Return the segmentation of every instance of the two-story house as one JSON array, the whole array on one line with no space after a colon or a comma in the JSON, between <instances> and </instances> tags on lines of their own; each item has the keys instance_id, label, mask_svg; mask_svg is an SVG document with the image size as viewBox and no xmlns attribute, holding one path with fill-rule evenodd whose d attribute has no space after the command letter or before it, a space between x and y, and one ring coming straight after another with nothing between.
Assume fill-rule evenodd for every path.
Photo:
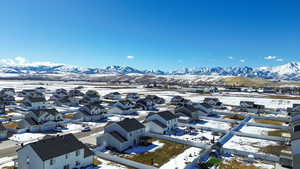
<instances>
[{"instance_id":1,"label":"two-story house","mask_svg":"<svg viewBox=\"0 0 300 169\"><path fill-rule=\"evenodd\" d=\"M140 95L137 93L129 93L126 95L126 99L133 101L138 101L136 100L140 99Z\"/></svg>"},{"instance_id":2,"label":"two-story house","mask_svg":"<svg viewBox=\"0 0 300 169\"><path fill-rule=\"evenodd\" d=\"M57 136L55 137L45 138L42 140L22 146L17 152L18 160L17 158L18 169L71 169L87 167L92 165L93 161L94 153L86 146L81 142L72 134L66 134L68 135Z\"/></svg>"},{"instance_id":3,"label":"two-story house","mask_svg":"<svg viewBox=\"0 0 300 169\"><path fill-rule=\"evenodd\" d=\"M88 90L80 101L80 104L87 105L87 104L91 104L96 102L100 102L100 96L98 92L94 90Z\"/></svg>"},{"instance_id":4,"label":"two-story house","mask_svg":"<svg viewBox=\"0 0 300 169\"><path fill-rule=\"evenodd\" d=\"M137 120L133 118L134 119L125 118L124 120L117 122L109 123L106 127L105 125L104 134L97 137L97 144L100 145L104 146L111 147L121 152L140 143L141 137L145 135L145 126Z\"/></svg>"},{"instance_id":5,"label":"two-story house","mask_svg":"<svg viewBox=\"0 0 300 169\"><path fill-rule=\"evenodd\" d=\"M115 100L121 100L122 99L122 95L118 92L111 92L113 93L109 93L105 95L104 94L104 99Z\"/></svg>"},{"instance_id":6,"label":"two-story house","mask_svg":"<svg viewBox=\"0 0 300 169\"><path fill-rule=\"evenodd\" d=\"M255 104L254 102L248 101L240 101L240 111L243 111L253 113L262 113L264 111L265 107L264 105Z\"/></svg>"},{"instance_id":7,"label":"two-story house","mask_svg":"<svg viewBox=\"0 0 300 169\"><path fill-rule=\"evenodd\" d=\"M23 120L20 121L20 124L22 128L26 128L30 131L34 132L43 131L47 131L55 129L58 126L62 125L63 119L63 115L60 113L55 109L39 109L37 110L33 110L28 113Z\"/></svg>"},{"instance_id":8,"label":"two-story house","mask_svg":"<svg viewBox=\"0 0 300 169\"><path fill-rule=\"evenodd\" d=\"M171 99L170 104L175 105L180 105L191 104L192 102L191 101L184 98L180 96L175 96Z\"/></svg>"},{"instance_id":9,"label":"two-story house","mask_svg":"<svg viewBox=\"0 0 300 169\"><path fill-rule=\"evenodd\" d=\"M120 100L115 103L113 103L110 107L109 112L115 114L132 114L136 112L135 105L135 103L129 100Z\"/></svg>"},{"instance_id":10,"label":"two-story house","mask_svg":"<svg viewBox=\"0 0 300 169\"><path fill-rule=\"evenodd\" d=\"M169 133L177 127L178 118L172 112L168 111L160 111L162 112L154 113L149 113L144 124L145 124L146 128L146 132L150 132L162 134L166 134Z\"/></svg>"},{"instance_id":11,"label":"two-story house","mask_svg":"<svg viewBox=\"0 0 300 169\"><path fill-rule=\"evenodd\" d=\"M25 99L24 97L23 104L24 106L30 110L32 110L45 109L48 105L46 99L43 97L26 97Z\"/></svg>"},{"instance_id":12,"label":"two-story house","mask_svg":"<svg viewBox=\"0 0 300 169\"><path fill-rule=\"evenodd\" d=\"M102 105L98 104L91 104L84 106L80 108L78 113L75 114L75 118L78 119L82 119L84 121L96 121L101 120L105 118L106 118L107 110Z\"/></svg>"}]
</instances>

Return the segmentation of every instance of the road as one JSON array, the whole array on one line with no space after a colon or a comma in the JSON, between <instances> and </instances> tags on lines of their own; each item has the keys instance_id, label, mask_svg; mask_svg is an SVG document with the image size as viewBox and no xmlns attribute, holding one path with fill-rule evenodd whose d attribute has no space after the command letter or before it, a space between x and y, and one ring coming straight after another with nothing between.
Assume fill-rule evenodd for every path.
<instances>
[{"instance_id":1,"label":"road","mask_svg":"<svg viewBox=\"0 0 300 169\"><path fill-rule=\"evenodd\" d=\"M96 145L96 136L95 134L103 131L104 130L104 126L100 127L91 128L91 131L87 132L83 132L73 133L75 136L77 138L84 143L90 145ZM16 151L20 148L20 145L17 145L16 142L9 140L7 140L0 143L0 158L7 157L15 156L16 155ZM142 121L146 118L143 116L141 116L137 118L137 120ZM3 147L8 147L6 148L1 148ZM69 133L64 133L67 134Z\"/></svg>"}]
</instances>

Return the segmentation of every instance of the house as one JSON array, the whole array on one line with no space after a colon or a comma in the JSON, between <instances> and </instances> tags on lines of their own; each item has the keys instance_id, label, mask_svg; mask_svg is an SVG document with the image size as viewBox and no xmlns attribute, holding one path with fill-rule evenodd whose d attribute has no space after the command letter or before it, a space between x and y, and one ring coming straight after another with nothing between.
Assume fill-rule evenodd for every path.
<instances>
[{"instance_id":1,"label":"house","mask_svg":"<svg viewBox=\"0 0 300 169\"><path fill-rule=\"evenodd\" d=\"M117 122L109 123L106 127L105 125L104 134L97 137L97 145L103 145L101 146L111 147L121 152L140 143L141 139L145 134L145 126L141 123L138 120L134 119L125 118L124 120Z\"/></svg>"},{"instance_id":2,"label":"house","mask_svg":"<svg viewBox=\"0 0 300 169\"><path fill-rule=\"evenodd\" d=\"M214 108L219 109L224 107L222 103L218 98L205 98L203 102L213 107Z\"/></svg>"},{"instance_id":3,"label":"house","mask_svg":"<svg viewBox=\"0 0 300 169\"><path fill-rule=\"evenodd\" d=\"M94 153L90 150L72 134L68 134L66 135L45 138L39 141L25 145L23 145L19 150L18 148L17 152L18 160L17 158L18 169L70 169L87 167L93 164Z\"/></svg>"},{"instance_id":4,"label":"house","mask_svg":"<svg viewBox=\"0 0 300 169\"><path fill-rule=\"evenodd\" d=\"M46 99L43 97L26 97L25 99L24 97L23 104L24 106L31 110L45 109L48 105Z\"/></svg>"},{"instance_id":5,"label":"house","mask_svg":"<svg viewBox=\"0 0 300 169\"><path fill-rule=\"evenodd\" d=\"M162 98L155 95L148 95L144 98L147 99L153 100L151 101L155 104L164 104L165 103L165 99Z\"/></svg>"},{"instance_id":6,"label":"house","mask_svg":"<svg viewBox=\"0 0 300 169\"><path fill-rule=\"evenodd\" d=\"M54 97L61 98L68 96L68 93L66 89L60 88L62 89L57 89L53 95Z\"/></svg>"},{"instance_id":7,"label":"house","mask_svg":"<svg viewBox=\"0 0 300 169\"><path fill-rule=\"evenodd\" d=\"M111 92L113 93L109 93L104 96L104 99L115 100L121 100L122 99L122 95L118 92Z\"/></svg>"},{"instance_id":8,"label":"house","mask_svg":"<svg viewBox=\"0 0 300 169\"><path fill-rule=\"evenodd\" d=\"M82 119L84 121L97 121L106 118L107 111L102 105L98 104L89 104L79 109L79 112L75 114L75 118L78 119Z\"/></svg>"},{"instance_id":9,"label":"house","mask_svg":"<svg viewBox=\"0 0 300 169\"><path fill-rule=\"evenodd\" d=\"M175 110L175 115L179 117L186 117L189 119L185 122L190 122L199 120L199 117L202 116L206 116L211 115L211 112L204 105L200 104L196 105L191 105L190 104L186 105L178 106Z\"/></svg>"},{"instance_id":10,"label":"house","mask_svg":"<svg viewBox=\"0 0 300 169\"><path fill-rule=\"evenodd\" d=\"M72 97L84 96L84 92L83 94L80 90L76 89L72 89L74 90L69 90L68 94L71 98Z\"/></svg>"},{"instance_id":11,"label":"house","mask_svg":"<svg viewBox=\"0 0 300 169\"><path fill-rule=\"evenodd\" d=\"M145 98L144 99L140 99L137 101L136 102L135 108L138 110L152 111L156 111L155 102L154 104L153 100L148 98L149 99Z\"/></svg>"},{"instance_id":12,"label":"house","mask_svg":"<svg viewBox=\"0 0 300 169\"><path fill-rule=\"evenodd\" d=\"M114 103L110 106L109 112L115 114L132 114L136 112L135 103L129 100L121 100Z\"/></svg>"},{"instance_id":13,"label":"house","mask_svg":"<svg viewBox=\"0 0 300 169\"><path fill-rule=\"evenodd\" d=\"M53 130L54 129L59 126L63 125L63 115L60 113L55 109L41 109L37 110L33 110L28 113L23 120L20 121L20 127L25 128L32 132L45 131Z\"/></svg>"},{"instance_id":14,"label":"house","mask_svg":"<svg viewBox=\"0 0 300 169\"><path fill-rule=\"evenodd\" d=\"M98 92L94 90L88 90L80 101L80 104L87 105L87 104L91 104L95 102L100 102L100 96Z\"/></svg>"},{"instance_id":15,"label":"house","mask_svg":"<svg viewBox=\"0 0 300 169\"><path fill-rule=\"evenodd\" d=\"M171 99L170 103L173 105L178 105L191 104L191 101L184 98L180 96L175 96Z\"/></svg>"},{"instance_id":16,"label":"house","mask_svg":"<svg viewBox=\"0 0 300 169\"><path fill-rule=\"evenodd\" d=\"M140 95L137 93L128 93L126 96L126 98L127 100L136 101L139 99L140 99Z\"/></svg>"},{"instance_id":17,"label":"house","mask_svg":"<svg viewBox=\"0 0 300 169\"><path fill-rule=\"evenodd\" d=\"M4 88L0 91L0 95L14 96L15 94L15 89L13 88Z\"/></svg>"},{"instance_id":18,"label":"house","mask_svg":"<svg viewBox=\"0 0 300 169\"><path fill-rule=\"evenodd\" d=\"M253 113L262 113L264 111L265 107L264 105L255 104L254 102L246 101L240 101L240 111L243 111Z\"/></svg>"},{"instance_id":19,"label":"house","mask_svg":"<svg viewBox=\"0 0 300 169\"><path fill-rule=\"evenodd\" d=\"M178 117L170 111L160 111L162 112L154 113L149 113L149 114L146 119L145 124L146 128L146 132L150 132L162 134L166 134L173 130L177 127Z\"/></svg>"},{"instance_id":20,"label":"house","mask_svg":"<svg viewBox=\"0 0 300 169\"><path fill-rule=\"evenodd\" d=\"M293 104L292 108L287 108L287 112L291 114L291 113L296 112L300 112L300 104Z\"/></svg>"},{"instance_id":21,"label":"house","mask_svg":"<svg viewBox=\"0 0 300 169\"><path fill-rule=\"evenodd\" d=\"M40 93L45 93L46 92L46 88L42 87L37 87L36 89L35 87L35 92Z\"/></svg>"},{"instance_id":22,"label":"house","mask_svg":"<svg viewBox=\"0 0 300 169\"><path fill-rule=\"evenodd\" d=\"M75 97L67 96L62 98L57 98L53 101L53 105L54 104L58 106L66 105L69 106L78 106L81 98L79 97Z\"/></svg>"},{"instance_id":23,"label":"house","mask_svg":"<svg viewBox=\"0 0 300 169\"><path fill-rule=\"evenodd\" d=\"M41 96L41 93L43 97L43 94L41 92L37 92L37 90L29 89L23 89L22 91L18 92L18 96L21 97L36 97Z\"/></svg>"},{"instance_id":24,"label":"house","mask_svg":"<svg viewBox=\"0 0 300 169\"><path fill-rule=\"evenodd\" d=\"M6 139L7 137L8 132L6 128L5 128L1 122L0 123L0 140Z\"/></svg>"}]
</instances>

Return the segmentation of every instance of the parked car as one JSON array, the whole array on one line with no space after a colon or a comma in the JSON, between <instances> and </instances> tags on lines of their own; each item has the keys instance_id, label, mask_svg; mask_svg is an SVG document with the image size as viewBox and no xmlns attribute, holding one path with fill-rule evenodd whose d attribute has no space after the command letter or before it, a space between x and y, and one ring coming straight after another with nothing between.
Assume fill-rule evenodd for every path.
<instances>
[{"instance_id":1,"label":"parked car","mask_svg":"<svg viewBox=\"0 0 300 169\"><path fill-rule=\"evenodd\" d=\"M86 127L81 130L83 132L87 132L91 131L91 128L90 127Z\"/></svg>"}]
</instances>

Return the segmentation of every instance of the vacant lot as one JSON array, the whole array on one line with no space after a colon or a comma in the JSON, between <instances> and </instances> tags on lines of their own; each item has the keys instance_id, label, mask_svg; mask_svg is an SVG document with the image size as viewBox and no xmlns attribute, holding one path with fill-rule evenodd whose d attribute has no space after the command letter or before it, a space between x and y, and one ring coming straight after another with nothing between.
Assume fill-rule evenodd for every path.
<instances>
[{"instance_id":1,"label":"vacant lot","mask_svg":"<svg viewBox=\"0 0 300 169\"><path fill-rule=\"evenodd\" d=\"M159 140L159 142L164 143L164 146L160 148L153 152L148 152L141 154L132 155L128 155L124 156L125 158L145 164L150 165L158 164L157 165L156 167L160 167L161 166L165 163L169 161L171 158L176 156L182 153L187 149L190 147L180 144L179 144L172 142L163 140Z\"/></svg>"},{"instance_id":2,"label":"vacant lot","mask_svg":"<svg viewBox=\"0 0 300 169\"><path fill-rule=\"evenodd\" d=\"M274 125L283 125L284 123L284 122L272 120L257 119L255 119L253 120L257 123L260 123Z\"/></svg>"}]
</instances>

